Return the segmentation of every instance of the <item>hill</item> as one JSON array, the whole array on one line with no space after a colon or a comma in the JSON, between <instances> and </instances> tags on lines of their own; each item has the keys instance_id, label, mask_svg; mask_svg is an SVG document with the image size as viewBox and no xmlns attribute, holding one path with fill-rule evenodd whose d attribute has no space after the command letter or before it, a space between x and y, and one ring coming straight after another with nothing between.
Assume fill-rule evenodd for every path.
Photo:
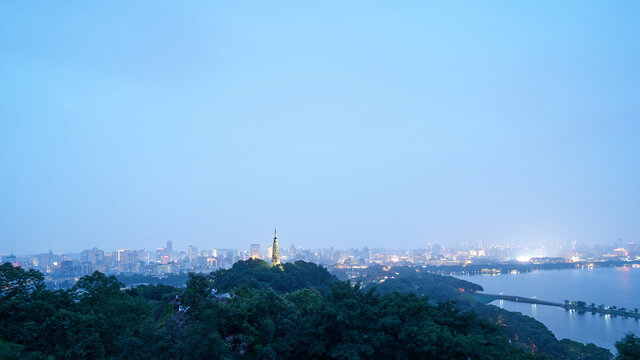
<instances>
[{"instance_id":1,"label":"hill","mask_svg":"<svg viewBox=\"0 0 640 360\"><path fill-rule=\"evenodd\" d=\"M16 268L9 263L0 266L0 356L4 359L158 359L162 360L189 359L446 359L474 360L529 359L600 359L597 354L579 343L561 344L566 351L559 357L523 343L510 341L509 334L504 332L502 319L490 320L493 314L488 314L450 302L435 303L413 291L401 292L393 290L383 293L373 287L363 288L357 283L338 281L322 267L303 262L274 267L253 260L239 263L231 269L208 274L190 274L185 289L162 285L148 285L122 290L123 284L114 277L96 272L79 280L71 289L51 291L44 286L42 273ZM638 338L632 337L620 345L631 355L638 350ZM427 293L436 279L426 274L419 288ZM445 283L456 287L462 283L446 278ZM220 291L230 291L230 296L219 296ZM531 332L543 332L545 329L532 328ZM407 285L401 278L399 284Z\"/></svg>"},{"instance_id":2,"label":"hill","mask_svg":"<svg viewBox=\"0 0 640 360\"><path fill-rule=\"evenodd\" d=\"M309 262L301 261L297 261L293 263L286 263L273 267L263 260L257 259L248 259L250 260L236 262L230 269L221 269L211 273L210 277L214 285L218 292L228 292L235 288L246 287L253 289L273 289L278 292L283 293L305 288L314 288L322 290L328 290L331 284L339 280L332 275L323 267Z\"/></svg>"},{"instance_id":3,"label":"hill","mask_svg":"<svg viewBox=\"0 0 640 360\"><path fill-rule=\"evenodd\" d=\"M481 286L467 281L448 276L431 273L421 268L405 266L395 267L389 267L371 266L365 274L359 279L365 287L371 288L383 294L392 292L409 293L414 293L435 302L452 301L460 311L472 311L479 317L499 326L500 332L508 337L510 341L521 344L533 352L555 359L580 360L578 359L606 360L614 358L610 351L592 344L585 345L568 339L558 340L555 336L545 325L533 318L517 312L511 312L492 305L487 305L478 300L482 297L475 293L484 290Z\"/></svg>"}]
</instances>

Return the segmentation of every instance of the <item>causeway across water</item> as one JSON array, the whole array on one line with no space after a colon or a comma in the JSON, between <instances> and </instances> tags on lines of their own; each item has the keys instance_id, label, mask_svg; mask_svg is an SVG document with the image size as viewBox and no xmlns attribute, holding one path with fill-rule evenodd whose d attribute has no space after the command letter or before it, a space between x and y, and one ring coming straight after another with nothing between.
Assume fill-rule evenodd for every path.
<instances>
[{"instance_id":1,"label":"causeway across water","mask_svg":"<svg viewBox=\"0 0 640 360\"><path fill-rule=\"evenodd\" d=\"M615 307L594 306L590 306L583 303L581 307L577 302L560 303L542 300L534 298L530 298L519 296L497 294L477 293L496 299L514 302L536 304L560 307L569 310L579 311L577 313L584 313L589 312L607 315L620 316L631 318L640 319L640 313L628 310L623 308L619 309Z\"/></svg>"}]
</instances>

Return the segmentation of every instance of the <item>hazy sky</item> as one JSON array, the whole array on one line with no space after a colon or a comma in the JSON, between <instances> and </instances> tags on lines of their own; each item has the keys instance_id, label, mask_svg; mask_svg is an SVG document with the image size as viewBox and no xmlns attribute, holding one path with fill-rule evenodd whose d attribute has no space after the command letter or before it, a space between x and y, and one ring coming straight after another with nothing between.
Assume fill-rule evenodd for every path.
<instances>
[{"instance_id":1,"label":"hazy sky","mask_svg":"<svg viewBox=\"0 0 640 360\"><path fill-rule=\"evenodd\" d=\"M424 1L202 1L4 1L0 2L0 252L79 251L86 248L156 248L171 238L178 249L194 243L202 248L248 248L248 243L270 243L273 225L278 225L281 243L305 247L350 246L418 247L429 242L449 244L465 241L527 242L535 240L609 242L619 238L640 241L640 7L639 1L551 1L442 1L437 4Z\"/></svg>"}]
</instances>

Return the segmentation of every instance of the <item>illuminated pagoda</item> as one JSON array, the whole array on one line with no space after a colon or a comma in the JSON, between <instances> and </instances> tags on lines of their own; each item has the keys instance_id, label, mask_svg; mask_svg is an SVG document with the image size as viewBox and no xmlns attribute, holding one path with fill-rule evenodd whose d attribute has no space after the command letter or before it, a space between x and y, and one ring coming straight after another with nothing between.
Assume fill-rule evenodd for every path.
<instances>
[{"instance_id":1,"label":"illuminated pagoda","mask_svg":"<svg viewBox=\"0 0 640 360\"><path fill-rule=\"evenodd\" d=\"M273 242L272 251L271 262L272 266L275 266L280 264L280 260L279 255L277 240L276 228L274 226L274 238Z\"/></svg>"}]
</instances>

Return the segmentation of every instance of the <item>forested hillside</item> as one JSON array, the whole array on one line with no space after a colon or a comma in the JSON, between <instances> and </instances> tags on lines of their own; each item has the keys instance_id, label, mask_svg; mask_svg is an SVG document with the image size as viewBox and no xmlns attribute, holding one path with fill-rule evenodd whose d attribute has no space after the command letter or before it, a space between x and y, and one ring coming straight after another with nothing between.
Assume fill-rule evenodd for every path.
<instances>
[{"instance_id":1,"label":"forested hillside","mask_svg":"<svg viewBox=\"0 0 640 360\"><path fill-rule=\"evenodd\" d=\"M281 293L285 293L304 288L315 288L321 290L328 290L332 283L338 281L336 277L332 275L324 268L313 263L302 261L298 261L294 263L286 263L273 267L263 260L255 259L236 262L231 269L221 269L211 273L210 278L212 279L213 285L219 292L224 292L244 286L255 289L272 289Z\"/></svg>"},{"instance_id":2,"label":"forested hillside","mask_svg":"<svg viewBox=\"0 0 640 360\"><path fill-rule=\"evenodd\" d=\"M0 358L7 359L346 359L531 359L551 358L522 344L512 343L496 324L481 318L471 311L463 311L450 302L435 304L413 293L379 293L374 289L363 289L357 284L338 281L323 268L303 261L272 268L261 261L238 262L232 269L215 272L207 276L191 274L184 290L164 285L147 285L125 290L117 279L97 272L82 278L69 290L50 291L45 288L42 274L3 264L0 268Z\"/></svg>"},{"instance_id":3,"label":"forested hillside","mask_svg":"<svg viewBox=\"0 0 640 360\"><path fill-rule=\"evenodd\" d=\"M452 301L459 310L466 311L473 311L479 318L488 320L493 324L497 324L501 333L507 336L512 342L521 344L531 352L545 355L551 359L562 359L577 360L581 359L602 360L613 359L610 351L592 344L583 344L567 339L559 341L545 325L531 317L522 314L518 312L511 312L492 305L487 305L480 301L481 297L475 293L483 290L481 286L470 282L452 277L431 273L420 268L403 266L387 268L379 266L371 266L360 280L366 288L372 288L382 294L395 292L406 293L414 293L429 299L434 303L445 301Z\"/></svg>"}]
</instances>

